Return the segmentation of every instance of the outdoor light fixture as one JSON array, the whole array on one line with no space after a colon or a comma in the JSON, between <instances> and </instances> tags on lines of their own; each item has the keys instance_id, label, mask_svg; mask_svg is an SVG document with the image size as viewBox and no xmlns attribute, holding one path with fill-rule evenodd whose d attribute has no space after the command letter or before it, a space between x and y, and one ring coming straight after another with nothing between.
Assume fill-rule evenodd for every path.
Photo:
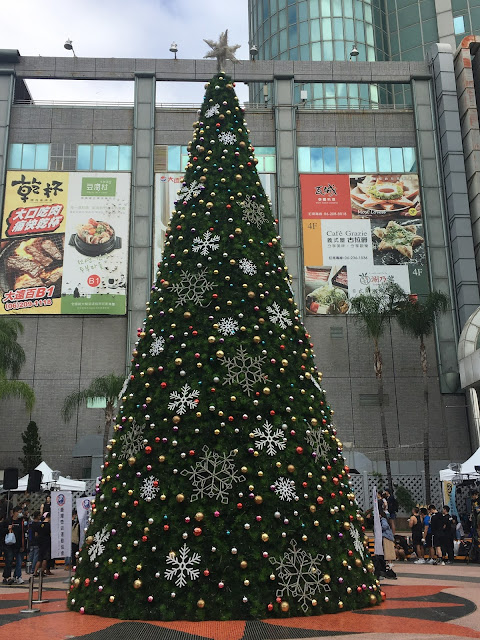
<instances>
[{"instance_id":1,"label":"outdoor light fixture","mask_svg":"<svg viewBox=\"0 0 480 640\"><path fill-rule=\"evenodd\" d=\"M174 58L176 61L177 57L178 47L176 43L172 43L169 50L170 52L174 53Z\"/></svg>"},{"instance_id":2,"label":"outdoor light fixture","mask_svg":"<svg viewBox=\"0 0 480 640\"><path fill-rule=\"evenodd\" d=\"M307 101L308 97L307 95L307 91L305 90L301 90L300 93L301 101L303 105L305 105Z\"/></svg>"},{"instance_id":3,"label":"outdoor light fixture","mask_svg":"<svg viewBox=\"0 0 480 640\"><path fill-rule=\"evenodd\" d=\"M253 43L250 47L250 50L249 50L252 61L254 61L256 56L258 55L258 47L254 44Z\"/></svg>"},{"instance_id":4,"label":"outdoor light fixture","mask_svg":"<svg viewBox=\"0 0 480 640\"><path fill-rule=\"evenodd\" d=\"M356 48L356 44L354 44L350 53L350 60L355 59L358 57L359 53L358 49Z\"/></svg>"},{"instance_id":5,"label":"outdoor light fixture","mask_svg":"<svg viewBox=\"0 0 480 640\"><path fill-rule=\"evenodd\" d=\"M67 39L65 43L64 44L64 48L67 50L72 51L74 57L76 57L76 54L75 54L72 42L70 39Z\"/></svg>"}]
</instances>

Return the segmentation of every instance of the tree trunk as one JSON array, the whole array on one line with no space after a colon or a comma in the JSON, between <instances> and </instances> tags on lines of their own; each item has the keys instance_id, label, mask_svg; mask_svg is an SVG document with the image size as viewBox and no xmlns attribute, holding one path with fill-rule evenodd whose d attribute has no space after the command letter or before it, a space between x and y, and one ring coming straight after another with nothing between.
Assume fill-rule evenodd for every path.
<instances>
[{"instance_id":1,"label":"tree trunk","mask_svg":"<svg viewBox=\"0 0 480 640\"><path fill-rule=\"evenodd\" d=\"M423 378L424 412L423 446L424 467L425 479L425 495L427 507L431 502L430 479L430 463L429 440L429 397L427 372L428 368L426 348L422 337L420 343L420 355Z\"/></svg>"},{"instance_id":2,"label":"tree trunk","mask_svg":"<svg viewBox=\"0 0 480 640\"><path fill-rule=\"evenodd\" d=\"M103 441L104 454L108 443L110 430L115 416L115 407L112 402L107 400L105 411L105 427Z\"/></svg>"},{"instance_id":3,"label":"tree trunk","mask_svg":"<svg viewBox=\"0 0 480 640\"><path fill-rule=\"evenodd\" d=\"M381 353L379 349L377 340L374 340L374 365L377 381L380 412L380 420L382 440L384 451L385 462L386 466L387 484L388 489L393 490L393 485L390 456L388 441L388 437L385 414L384 407L384 393L382 372L383 372Z\"/></svg>"}]
</instances>

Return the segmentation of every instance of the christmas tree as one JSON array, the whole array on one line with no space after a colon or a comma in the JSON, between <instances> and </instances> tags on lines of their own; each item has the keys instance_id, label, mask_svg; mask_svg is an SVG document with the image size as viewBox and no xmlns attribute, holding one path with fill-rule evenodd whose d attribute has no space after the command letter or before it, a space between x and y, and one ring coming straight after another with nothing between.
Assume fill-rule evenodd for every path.
<instances>
[{"instance_id":1,"label":"christmas tree","mask_svg":"<svg viewBox=\"0 0 480 640\"><path fill-rule=\"evenodd\" d=\"M82 612L127 619L190 620L221 620L316 615L378 604L382 597L364 543L363 523L349 485L349 478L310 341L297 311L274 218L257 173L254 152L231 78L220 71L208 85L189 151L189 163L167 234L165 251L147 307L147 315L133 356L132 367L104 464L101 482L69 594L69 608Z\"/></svg>"}]
</instances>

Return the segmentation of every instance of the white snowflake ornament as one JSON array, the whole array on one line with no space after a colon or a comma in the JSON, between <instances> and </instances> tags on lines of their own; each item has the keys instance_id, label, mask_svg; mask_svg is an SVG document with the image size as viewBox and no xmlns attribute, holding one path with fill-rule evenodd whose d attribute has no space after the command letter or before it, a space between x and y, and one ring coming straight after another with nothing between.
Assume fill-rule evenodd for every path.
<instances>
[{"instance_id":1,"label":"white snowflake ornament","mask_svg":"<svg viewBox=\"0 0 480 640\"><path fill-rule=\"evenodd\" d=\"M165 339L161 336L155 338L152 342L150 347L149 352L152 356L156 356L163 352L165 345Z\"/></svg>"},{"instance_id":2,"label":"white snowflake ornament","mask_svg":"<svg viewBox=\"0 0 480 640\"><path fill-rule=\"evenodd\" d=\"M266 222L266 216L264 210L264 205L261 205L252 199L250 195L247 195L244 201L239 204L242 210L242 220L255 225L259 228Z\"/></svg>"},{"instance_id":3,"label":"white snowflake ornament","mask_svg":"<svg viewBox=\"0 0 480 640\"><path fill-rule=\"evenodd\" d=\"M178 192L179 197L182 201L187 202L193 197L197 197L201 193L204 188L200 183L195 180L193 180L189 185L185 185L181 187L181 188Z\"/></svg>"},{"instance_id":4,"label":"white snowflake ornament","mask_svg":"<svg viewBox=\"0 0 480 640\"><path fill-rule=\"evenodd\" d=\"M217 102L216 104L208 108L205 112L205 116L206 118L210 118L215 115L218 115L220 112L220 106Z\"/></svg>"},{"instance_id":5,"label":"white snowflake ornament","mask_svg":"<svg viewBox=\"0 0 480 640\"><path fill-rule=\"evenodd\" d=\"M201 236L197 236L193 241L192 249L194 253L200 252L201 255L206 256L208 255L210 251L216 251L219 247L220 235L214 235L208 230Z\"/></svg>"},{"instance_id":6,"label":"white snowflake ornament","mask_svg":"<svg viewBox=\"0 0 480 640\"><path fill-rule=\"evenodd\" d=\"M315 429L310 431L305 437L306 442L310 445L313 450L313 453L315 453L315 463L316 463L323 458L326 458L329 452L330 448L323 434L321 429Z\"/></svg>"},{"instance_id":7,"label":"white snowflake ornament","mask_svg":"<svg viewBox=\"0 0 480 640\"><path fill-rule=\"evenodd\" d=\"M122 443L121 451L117 457L127 459L133 456L143 448L144 444L144 435L145 425L140 425L134 420L128 427L128 430L124 433L119 438Z\"/></svg>"},{"instance_id":8,"label":"white snowflake ornament","mask_svg":"<svg viewBox=\"0 0 480 640\"><path fill-rule=\"evenodd\" d=\"M186 413L187 409L196 409L198 402L199 391L191 389L189 385L185 384L181 389L180 392L174 391L170 393L170 399L171 401L168 405L168 410L175 411L178 415L182 415Z\"/></svg>"},{"instance_id":9,"label":"white snowflake ornament","mask_svg":"<svg viewBox=\"0 0 480 640\"><path fill-rule=\"evenodd\" d=\"M275 302L273 302L272 306L267 306L267 310L269 314L269 319L273 324L277 324L283 329L287 328L287 326L292 326L293 322L291 318L287 309L283 309Z\"/></svg>"},{"instance_id":10,"label":"white snowflake ornament","mask_svg":"<svg viewBox=\"0 0 480 640\"><path fill-rule=\"evenodd\" d=\"M276 455L277 451L284 450L286 447L287 440L282 429L276 429L274 432L274 427L266 420L263 425L263 429L258 427L253 430L253 434L257 439L255 441L255 447L260 450L266 449L267 454L271 456Z\"/></svg>"},{"instance_id":11,"label":"white snowflake ornament","mask_svg":"<svg viewBox=\"0 0 480 640\"><path fill-rule=\"evenodd\" d=\"M191 502L196 500L205 496L218 500L225 504L229 503L228 491L232 489L234 483L237 483L245 480L244 476L239 474L234 463L234 458L237 454L236 450L232 450L229 454L224 453L222 454L212 451L205 445L203 448L203 454L195 465L191 467L191 470L184 469L180 474L188 477L193 487Z\"/></svg>"},{"instance_id":12,"label":"white snowflake ornament","mask_svg":"<svg viewBox=\"0 0 480 640\"><path fill-rule=\"evenodd\" d=\"M280 500L289 502L293 500L297 497L296 492L295 482L284 477L279 477L276 481L272 486L275 494L277 495Z\"/></svg>"},{"instance_id":13,"label":"white snowflake ornament","mask_svg":"<svg viewBox=\"0 0 480 640\"><path fill-rule=\"evenodd\" d=\"M352 538L354 546L356 550L359 554L363 560L365 557L365 547L363 543L363 537L358 530L352 524L349 530Z\"/></svg>"},{"instance_id":14,"label":"white snowflake ornament","mask_svg":"<svg viewBox=\"0 0 480 640\"><path fill-rule=\"evenodd\" d=\"M230 317L226 318L221 318L218 323L218 332L225 336L234 335L238 331L239 325L237 321Z\"/></svg>"},{"instance_id":15,"label":"white snowflake ornament","mask_svg":"<svg viewBox=\"0 0 480 640\"><path fill-rule=\"evenodd\" d=\"M180 588L184 587L187 583L187 578L193 581L199 578L200 572L194 565L198 565L201 561L201 556L197 553L193 553L193 555L189 557L190 549L184 544L180 549L177 555L173 553L166 556L166 563L173 566L165 571L164 575L167 580L172 580L176 577L175 585Z\"/></svg>"},{"instance_id":16,"label":"white snowflake ornament","mask_svg":"<svg viewBox=\"0 0 480 640\"><path fill-rule=\"evenodd\" d=\"M255 264L250 260L246 258L242 258L239 262L239 267L241 271L247 275L251 276L256 274L257 272L257 268Z\"/></svg>"},{"instance_id":17,"label":"white snowflake ornament","mask_svg":"<svg viewBox=\"0 0 480 640\"><path fill-rule=\"evenodd\" d=\"M270 563L277 568L277 583L280 587L275 594L280 598L290 597L298 601L305 614L311 606L313 599L317 599L325 592L330 591L330 587L324 580L321 564L324 556L319 553L314 557L309 553L297 547L296 541L292 539L290 543L290 547L280 559L269 558Z\"/></svg>"},{"instance_id":18,"label":"white snowflake ornament","mask_svg":"<svg viewBox=\"0 0 480 640\"><path fill-rule=\"evenodd\" d=\"M88 547L88 553L90 561L92 562L104 552L105 548L105 543L110 537L110 533L106 525L101 531L98 531L94 534L92 543Z\"/></svg>"},{"instance_id":19,"label":"white snowflake ornament","mask_svg":"<svg viewBox=\"0 0 480 640\"><path fill-rule=\"evenodd\" d=\"M262 364L264 363L266 356L259 356L253 357L248 355L242 344L237 350L236 356L230 357L223 357L222 364L227 368L227 373L222 384L237 384L250 396L256 383L269 381L266 375L262 370Z\"/></svg>"},{"instance_id":20,"label":"white snowflake ornament","mask_svg":"<svg viewBox=\"0 0 480 640\"><path fill-rule=\"evenodd\" d=\"M180 281L171 285L169 289L178 295L175 307L182 306L187 303L191 302L196 305L203 307L209 306L210 302L204 305L204 300L206 293L210 291L217 286L209 281L207 277L207 269L205 268L197 272L181 271L181 277Z\"/></svg>"},{"instance_id":21,"label":"white snowflake ornament","mask_svg":"<svg viewBox=\"0 0 480 640\"><path fill-rule=\"evenodd\" d=\"M232 145L236 143L237 138L235 134L230 132L223 132L218 135L218 137L219 141L223 144L227 145Z\"/></svg>"},{"instance_id":22,"label":"white snowflake ornament","mask_svg":"<svg viewBox=\"0 0 480 640\"><path fill-rule=\"evenodd\" d=\"M158 485L160 481L152 475L143 480L142 486L140 490L140 494L141 498L148 502L155 498L160 489Z\"/></svg>"}]
</instances>

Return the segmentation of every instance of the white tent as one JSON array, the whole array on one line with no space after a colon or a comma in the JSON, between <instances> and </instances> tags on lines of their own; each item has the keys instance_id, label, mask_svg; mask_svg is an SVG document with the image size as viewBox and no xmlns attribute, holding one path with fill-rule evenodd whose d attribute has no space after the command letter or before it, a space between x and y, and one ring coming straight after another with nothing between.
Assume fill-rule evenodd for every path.
<instances>
[{"instance_id":1,"label":"white tent","mask_svg":"<svg viewBox=\"0 0 480 640\"><path fill-rule=\"evenodd\" d=\"M480 467L480 447L470 458L460 465L450 465L454 468L449 468L440 470L440 481L455 481L460 482L466 479L480 479L480 474L475 467Z\"/></svg>"},{"instance_id":2,"label":"white tent","mask_svg":"<svg viewBox=\"0 0 480 640\"><path fill-rule=\"evenodd\" d=\"M47 463L43 461L35 469L42 471L42 478L41 487L42 491L49 490L77 491L84 492L86 491L86 483L83 481L75 480L61 476L60 476L55 481L53 478L53 470L49 467ZM15 491L19 492L27 490L28 480L28 474L18 480L18 487Z\"/></svg>"}]
</instances>

